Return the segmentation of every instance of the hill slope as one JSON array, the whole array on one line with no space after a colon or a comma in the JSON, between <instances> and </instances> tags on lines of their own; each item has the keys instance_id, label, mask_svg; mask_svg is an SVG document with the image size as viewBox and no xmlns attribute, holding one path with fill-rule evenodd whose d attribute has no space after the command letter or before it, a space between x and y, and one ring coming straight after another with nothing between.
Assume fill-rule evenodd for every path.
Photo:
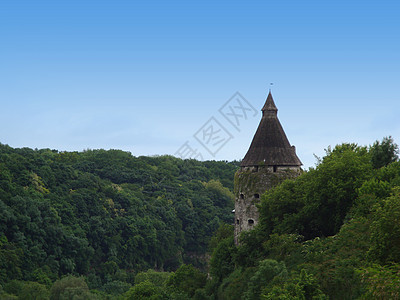
<instances>
[{"instance_id":1,"label":"hill slope","mask_svg":"<svg viewBox=\"0 0 400 300\"><path fill-rule=\"evenodd\" d=\"M36 281L47 283L67 274L88 275L94 287L104 284L120 271L125 275L150 268L161 270L174 270L183 262L190 262L201 266L203 262L197 258L205 254L210 237L223 222L231 222L231 211L233 207L232 185L237 163L208 161L182 160L170 156L150 157L134 157L129 153L117 150L90 150L82 152L60 152L48 149L34 150L28 148L16 149L0 144L0 284L16 279Z\"/></svg>"}]
</instances>

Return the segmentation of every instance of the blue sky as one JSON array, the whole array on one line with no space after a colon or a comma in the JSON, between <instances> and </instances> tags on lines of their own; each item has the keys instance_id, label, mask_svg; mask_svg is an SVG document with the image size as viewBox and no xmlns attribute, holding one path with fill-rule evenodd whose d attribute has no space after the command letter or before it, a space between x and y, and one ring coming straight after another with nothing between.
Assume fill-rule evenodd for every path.
<instances>
[{"instance_id":1,"label":"blue sky","mask_svg":"<svg viewBox=\"0 0 400 300\"><path fill-rule=\"evenodd\" d=\"M134 155L174 154L186 141L206 159L228 160L239 159L245 155L261 117L261 111L272 81L272 92L279 111L278 116L306 169L315 164L314 154L322 157L325 148L344 142L355 142L365 146L390 135L400 144L400 17L400 4L396 1L42 1L5 1L0 4L0 142L15 147L49 148L61 150L118 149L129 151ZM232 137L213 157L193 136L213 116ZM238 91L259 112L242 120L238 131L217 111Z\"/></svg>"}]
</instances>

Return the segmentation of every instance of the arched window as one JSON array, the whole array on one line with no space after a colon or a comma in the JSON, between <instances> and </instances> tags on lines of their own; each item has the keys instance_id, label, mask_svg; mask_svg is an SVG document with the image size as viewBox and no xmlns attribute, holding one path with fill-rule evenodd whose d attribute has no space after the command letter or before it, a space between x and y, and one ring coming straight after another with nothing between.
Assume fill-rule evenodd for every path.
<instances>
[{"instance_id":1,"label":"arched window","mask_svg":"<svg viewBox=\"0 0 400 300\"><path fill-rule=\"evenodd\" d=\"M252 219L248 219L248 225L252 226L253 224L254 226L254 220Z\"/></svg>"},{"instance_id":2,"label":"arched window","mask_svg":"<svg viewBox=\"0 0 400 300\"><path fill-rule=\"evenodd\" d=\"M244 194L240 194L240 199L244 199Z\"/></svg>"},{"instance_id":3,"label":"arched window","mask_svg":"<svg viewBox=\"0 0 400 300\"><path fill-rule=\"evenodd\" d=\"M238 218L236 221L236 224L238 224L238 226L240 222Z\"/></svg>"},{"instance_id":4,"label":"arched window","mask_svg":"<svg viewBox=\"0 0 400 300\"><path fill-rule=\"evenodd\" d=\"M260 199L260 195L256 193L255 195L254 193L254 198L258 199L259 197Z\"/></svg>"}]
</instances>

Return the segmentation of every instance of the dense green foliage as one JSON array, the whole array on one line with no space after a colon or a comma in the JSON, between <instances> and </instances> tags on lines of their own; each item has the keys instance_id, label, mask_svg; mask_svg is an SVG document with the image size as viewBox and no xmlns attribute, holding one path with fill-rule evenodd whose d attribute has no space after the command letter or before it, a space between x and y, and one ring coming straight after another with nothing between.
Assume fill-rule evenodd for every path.
<instances>
[{"instance_id":1,"label":"dense green foliage","mask_svg":"<svg viewBox=\"0 0 400 300\"><path fill-rule=\"evenodd\" d=\"M234 245L231 220L233 177L238 163L180 160L169 156L136 158L125 152L100 150L69 153L46 150L15 149L0 145L0 298L9 299L163 299L167 300L206 299L400 299L400 163L397 156L398 148L390 137L367 147L344 143L326 151L326 156L319 160L318 165L295 178L286 180L263 195L259 206L260 221L254 230L241 234L239 246Z\"/></svg>"},{"instance_id":2,"label":"dense green foliage","mask_svg":"<svg viewBox=\"0 0 400 300\"><path fill-rule=\"evenodd\" d=\"M233 176L238 163L208 161L182 160L170 156L150 157L134 157L129 153L116 150L89 150L81 152L60 152L53 150L14 149L0 143L0 288L13 280L30 281L50 287L52 283L66 275L84 276L90 289L97 289L109 294L120 294L128 290L134 283L135 273L152 268L161 271L176 270L184 261L205 269L206 263L204 258L210 238L220 225L231 221L231 211L233 207Z\"/></svg>"},{"instance_id":3,"label":"dense green foliage","mask_svg":"<svg viewBox=\"0 0 400 300\"><path fill-rule=\"evenodd\" d=\"M327 150L324 158L320 160L316 168L305 172L297 178L288 180L263 195L260 207L260 222L251 232L242 233L239 247L231 247L231 236L220 239L211 259L210 271L214 278L207 284L209 298L218 299L400 299L400 163L397 156L398 148L391 138L386 138L381 142L376 142L370 147L361 147L354 144L343 144ZM227 264L231 265L231 269L223 268Z\"/></svg>"}]
</instances>

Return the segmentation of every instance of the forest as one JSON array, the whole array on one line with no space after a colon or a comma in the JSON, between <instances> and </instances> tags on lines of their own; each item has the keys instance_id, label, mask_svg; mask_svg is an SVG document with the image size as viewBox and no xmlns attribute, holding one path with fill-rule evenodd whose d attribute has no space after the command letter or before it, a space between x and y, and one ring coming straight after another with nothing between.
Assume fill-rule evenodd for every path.
<instances>
[{"instance_id":1,"label":"forest","mask_svg":"<svg viewBox=\"0 0 400 300\"><path fill-rule=\"evenodd\" d=\"M183 160L171 156L137 157L120 150L88 150L80 152L68 152L46 149L12 148L0 143L0 299L279 299L400 299L400 165L397 146L390 136L367 146L347 143L327 148L325 156L317 159L316 165L294 179L289 179L262 195L259 206L260 221L253 231L242 233L238 247L233 243L233 177L241 162Z\"/></svg>"}]
</instances>

